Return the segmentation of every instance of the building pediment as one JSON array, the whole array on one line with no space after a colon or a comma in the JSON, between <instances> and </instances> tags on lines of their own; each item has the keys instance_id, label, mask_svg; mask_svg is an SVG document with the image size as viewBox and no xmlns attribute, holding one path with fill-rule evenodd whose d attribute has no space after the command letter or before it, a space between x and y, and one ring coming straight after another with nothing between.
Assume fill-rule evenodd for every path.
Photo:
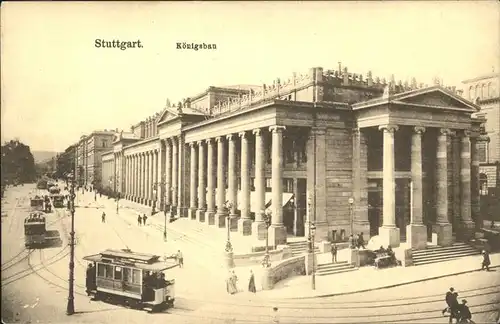
<instances>
[{"instance_id":1,"label":"building pediment","mask_svg":"<svg viewBox=\"0 0 500 324\"><path fill-rule=\"evenodd\" d=\"M165 109L160 116L156 122L157 122L157 124L163 123L168 121L173 120L179 117L179 115L174 109L176 108L165 108Z\"/></svg>"},{"instance_id":2,"label":"building pediment","mask_svg":"<svg viewBox=\"0 0 500 324\"><path fill-rule=\"evenodd\" d=\"M422 93L411 93L401 96L396 95L391 101L395 103L406 104L413 106L419 106L433 108L431 107L440 108L449 108L455 110L462 110L473 113L478 111L480 109L476 105L454 94L439 87L440 88L430 89Z\"/></svg>"},{"instance_id":3,"label":"building pediment","mask_svg":"<svg viewBox=\"0 0 500 324\"><path fill-rule=\"evenodd\" d=\"M432 87L418 89L406 92L382 96L382 97L355 104L353 105L353 109L356 110L390 104L396 104L406 106L412 109L418 109L418 107L439 109L446 110L461 111L471 113L479 111L480 107L473 103L468 101L460 96L439 86L434 86Z\"/></svg>"}]
</instances>

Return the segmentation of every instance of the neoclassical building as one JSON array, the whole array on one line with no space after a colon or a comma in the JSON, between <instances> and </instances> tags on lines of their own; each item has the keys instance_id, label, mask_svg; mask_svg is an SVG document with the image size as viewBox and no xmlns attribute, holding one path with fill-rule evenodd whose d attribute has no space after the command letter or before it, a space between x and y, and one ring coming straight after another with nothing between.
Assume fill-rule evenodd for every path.
<instances>
[{"instance_id":1,"label":"neoclassical building","mask_svg":"<svg viewBox=\"0 0 500 324\"><path fill-rule=\"evenodd\" d=\"M285 244L289 235L306 236L312 223L316 228L316 241L346 239L353 232L363 232L365 237L379 235L385 245L397 246L405 240L414 248L422 248L435 232L440 245L450 245L455 238L468 237L480 223L477 143L484 139L479 130L482 120L472 116L480 107L458 95L453 88L418 85L414 79L410 84L373 78L370 72L365 76L348 72L347 68L335 71L312 67L306 74L295 74L287 81L276 79L272 85L227 87L213 87L176 105L170 104L160 113L132 127L131 132L122 132L115 138L112 151L102 155L102 180L109 179L114 189L127 199L213 226L224 227L229 219L231 229L245 235L253 235L258 241L265 238L264 214L269 213L272 219L268 234L272 245Z\"/></svg>"}]
</instances>

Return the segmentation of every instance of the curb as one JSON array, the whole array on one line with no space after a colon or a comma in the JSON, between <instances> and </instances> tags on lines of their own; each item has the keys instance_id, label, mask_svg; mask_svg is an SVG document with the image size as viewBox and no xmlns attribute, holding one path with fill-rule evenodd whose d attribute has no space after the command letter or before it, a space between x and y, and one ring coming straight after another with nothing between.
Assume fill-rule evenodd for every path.
<instances>
[{"instance_id":1,"label":"curb","mask_svg":"<svg viewBox=\"0 0 500 324\"><path fill-rule=\"evenodd\" d=\"M388 289L396 287L422 282L453 276L480 271L482 269L478 268L476 269L470 270L452 273L426 278L419 279L390 285L374 288L365 289L361 290L346 292L333 293L329 294L325 294L313 296L300 297L284 298L285 299L295 300L299 299L303 299L324 298L338 296L346 295L350 295L367 292L378 290ZM489 269L500 268L500 265L490 267Z\"/></svg>"}]
</instances>

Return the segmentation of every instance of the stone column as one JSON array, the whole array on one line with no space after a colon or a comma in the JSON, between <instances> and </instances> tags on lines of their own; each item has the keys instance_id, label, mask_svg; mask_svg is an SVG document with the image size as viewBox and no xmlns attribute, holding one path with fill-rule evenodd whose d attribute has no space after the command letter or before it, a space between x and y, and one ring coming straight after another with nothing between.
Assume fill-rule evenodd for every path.
<instances>
[{"instance_id":1,"label":"stone column","mask_svg":"<svg viewBox=\"0 0 500 324\"><path fill-rule=\"evenodd\" d=\"M478 142L478 137L470 137L471 159L471 172L470 176L471 184L471 217L475 223L476 230L480 230L484 226L480 210L480 194L479 171L479 167Z\"/></svg>"},{"instance_id":2,"label":"stone column","mask_svg":"<svg viewBox=\"0 0 500 324\"><path fill-rule=\"evenodd\" d=\"M447 152L448 137L450 133L450 130L444 128L439 130L437 141L436 177L437 184L436 187L436 211L437 213L436 218L436 223L433 230L437 235L438 240L437 244L441 246L448 246L452 244L452 226L449 222L448 215L448 175Z\"/></svg>"},{"instance_id":3,"label":"stone column","mask_svg":"<svg viewBox=\"0 0 500 324\"><path fill-rule=\"evenodd\" d=\"M147 200L147 167L146 152L142 153L142 170L141 174L142 178L141 186L142 190L142 194L141 196L142 200L141 202L142 204L146 204Z\"/></svg>"},{"instance_id":4,"label":"stone column","mask_svg":"<svg viewBox=\"0 0 500 324\"><path fill-rule=\"evenodd\" d=\"M353 213L353 231L356 233L363 233L365 238L369 240L370 234L370 226L368 218L368 176L367 178L368 165L367 161L368 151L366 136L362 129L357 128L353 130L353 205L348 207L353 209L349 211Z\"/></svg>"},{"instance_id":5,"label":"stone column","mask_svg":"<svg viewBox=\"0 0 500 324\"><path fill-rule=\"evenodd\" d=\"M398 130L398 126L392 125L385 125L378 128L383 131L383 224L379 229L379 236L381 237L383 246L399 247L400 243L400 229L396 226L395 203L395 171L394 148L394 133Z\"/></svg>"},{"instance_id":6,"label":"stone column","mask_svg":"<svg viewBox=\"0 0 500 324\"><path fill-rule=\"evenodd\" d=\"M283 224L283 132L285 128L284 126L272 126L268 129L272 132L272 203L271 207L272 211L272 221L271 226L268 231L270 244L274 246L286 244L287 235L286 230Z\"/></svg>"},{"instance_id":7,"label":"stone column","mask_svg":"<svg viewBox=\"0 0 500 324\"><path fill-rule=\"evenodd\" d=\"M197 165L198 161L197 150L195 142L189 143L190 147L190 200L190 204L188 212L188 217L193 220L196 219L197 201L196 197L197 191Z\"/></svg>"},{"instance_id":8,"label":"stone column","mask_svg":"<svg viewBox=\"0 0 500 324\"><path fill-rule=\"evenodd\" d=\"M152 172L153 184L153 190L152 197L153 201L152 205L154 210L156 210L157 206L158 195L160 194L160 190L158 184L159 184L158 173L158 152L155 148L152 155L153 159L153 168Z\"/></svg>"},{"instance_id":9,"label":"stone column","mask_svg":"<svg viewBox=\"0 0 500 324\"><path fill-rule=\"evenodd\" d=\"M224 164L225 148L224 137L217 137L216 140L218 145L217 150L217 221L218 227L225 227L225 219L227 216L227 212L225 206L226 197L225 178L225 171Z\"/></svg>"},{"instance_id":10,"label":"stone column","mask_svg":"<svg viewBox=\"0 0 500 324\"><path fill-rule=\"evenodd\" d=\"M141 175L142 169L141 160L141 156L140 154L136 154L136 163L137 167L136 172L137 172L136 177L136 201L138 203L140 203L141 197Z\"/></svg>"},{"instance_id":11,"label":"stone column","mask_svg":"<svg viewBox=\"0 0 500 324\"><path fill-rule=\"evenodd\" d=\"M147 176L148 180L148 205L152 207L153 195L154 184L153 173L153 151L149 151L148 154L148 172Z\"/></svg>"},{"instance_id":12,"label":"stone column","mask_svg":"<svg viewBox=\"0 0 500 324\"><path fill-rule=\"evenodd\" d=\"M460 187L461 215L461 230L463 238L469 238L473 234L474 224L471 217L471 174L470 135L470 131L465 130L461 139L460 162Z\"/></svg>"},{"instance_id":13,"label":"stone column","mask_svg":"<svg viewBox=\"0 0 500 324\"><path fill-rule=\"evenodd\" d=\"M237 218L238 216L236 212L237 208L237 184L236 149L236 145L235 136L232 134L226 136L228 143L228 168L227 172L228 180L228 200L232 206L229 211L230 221L230 231L237 231Z\"/></svg>"},{"instance_id":14,"label":"stone column","mask_svg":"<svg viewBox=\"0 0 500 324\"><path fill-rule=\"evenodd\" d=\"M249 153L249 149L248 134L245 132L241 132L239 135L241 139L241 202L240 207L241 213L241 217L238 222L238 230L242 235L246 236L251 234L252 228L251 229L252 222L250 218L250 172Z\"/></svg>"},{"instance_id":15,"label":"stone column","mask_svg":"<svg viewBox=\"0 0 500 324\"><path fill-rule=\"evenodd\" d=\"M164 200L166 185L165 187L166 177L165 162L166 158L165 156L164 141L160 139L160 144L158 160L157 176L159 184L158 190L158 194L157 198L159 210L163 211L165 207L165 198Z\"/></svg>"},{"instance_id":16,"label":"stone column","mask_svg":"<svg viewBox=\"0 0 500 324\"><path fill-rule=\"evenodd\" d=\"M410 223L406 228L407 239L409 248L416 249L423 249L426 247L427 239L427 228L423 223L423 180L422 157L422 136L425 131L425 127L414 127L412 136L411 157L411 181L410 185L411 203L411 218Z\"/></svg>"},{"instance_id":17,"label":"stone column","mask_svg":"<svg viewBox=\"0 0 500 324\"><path fill-rule=\"evenodd\" d=\"M205 210L206 198L206 190L207 190L205 182L205 162L204 164L205 159L204 142L202 141L197 141L198 147L198 208L196 212L196 219L200 222L205 222L205 214L206 208Z\"/></svg>"},{"instance_id":18,"label":"stone column","mask_svg":"<svg viewBox=\"0 0 500 324\"><path fill-rule=\"evenodd\" d=\"M215 144L213 139L207 139L207 190L207 219L208 217L207 225L215 225L215 181L216 183L215 176L214 160L215 156Z\"/></svg>"},{"instance_id":19,"label":"stone column","mask_svg":"<svg viewBox=\"0 0 500 324\"><path fill-rule=\"evenodd\" d=\"M131 195L130 200L134 201L135 199L136 193L135 195L136 185L136 181L135 183L137 171L135 163L135 155L131 155L130 160L131 158L131 175L130 173L131 179Z\"/></svg>"},{"instance_id":20,"label":"stone column","mask_svg":"<svg viewBox=\"0 0 500 324\"><path fill-rule=\"evenodd\" d=\"M256 207L255 214L255 220L252 226L252 234L259 240L265 240L266 236L266 225L264 222L263 218L265 210L265 155L264 138L261 129L256 129L252 132L255 136L255 181L254 179Z\"/></svg>"},{"instance_id":21,"label":"stone column","mask_svg":"<svg viewBox=\"0 0 500 324\"><path fill-rule=\"evenodd\" d=\"M170 208L172 204L171 196L172 192L172 183L173 185L172 176L172 148L170 139L166 139L168 140L165 140L165 171L165 207L164 207L166 211L170 211Z\"/></svg>"},{"instance_id":22,"label":"stone column","mask_svg":"<svg viewBox=\"0 0 500 324\"><path fill-rule=\"evenodd\" d=\"M126 160L127 164L127 170L126 168L127 175L126 173L127 179L127 199L131 199L132 190L131 175L132 174L131 167L131 160L130 156L127 156Z\"/></svg>"},{"instance_id":23,"label":"stone column","mask_svg":"<svg viewBox=\"0 0 500 324\"><path fill-rule=\"evenodd\" d=\"M185 190L185 181L187 176L184 171L184 166L185 158L184 160L185 153L184 140L181 134L178 138L178 155L177 170L178 168L177 175L178 179L177 194L177 213L179 217L187 217L187 211L186 205L189 203L183 200L186 195Z\"/></svg>"},{"instance_id":24,"label":"stone column","mask_svg":"<svg viewBox=\"0 0 500 324\"><path fill-rule=\"evenodd\" d=\"M177 205L178 201L177 201L178 179L178 157L179 159L178 153L178 149L177 140L174 136L172 139L172 185L171 200L172 198L171 205L171 211L174 215L177 211Z\"/></svg>"}]
</instances>

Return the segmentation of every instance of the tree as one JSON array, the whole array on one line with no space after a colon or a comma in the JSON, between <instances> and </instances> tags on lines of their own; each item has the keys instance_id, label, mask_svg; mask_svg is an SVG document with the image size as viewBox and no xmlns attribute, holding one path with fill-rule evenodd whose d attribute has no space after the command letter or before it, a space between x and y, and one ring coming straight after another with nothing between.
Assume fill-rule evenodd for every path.
<instances>
[{"instance_id":1,"label":"tree","mask_svg":"<svg viewBox=\"0 0 500 324\"><path fill-rule=\"evenodd\" d=\"M26 183L35 181L36 177L35 161L30 149L30 147L22 143L17 139L5 143L1 148L1 166L2 170L1 174L2 180L2 185L14 183Z\"/></svg>"}]
</instances>

